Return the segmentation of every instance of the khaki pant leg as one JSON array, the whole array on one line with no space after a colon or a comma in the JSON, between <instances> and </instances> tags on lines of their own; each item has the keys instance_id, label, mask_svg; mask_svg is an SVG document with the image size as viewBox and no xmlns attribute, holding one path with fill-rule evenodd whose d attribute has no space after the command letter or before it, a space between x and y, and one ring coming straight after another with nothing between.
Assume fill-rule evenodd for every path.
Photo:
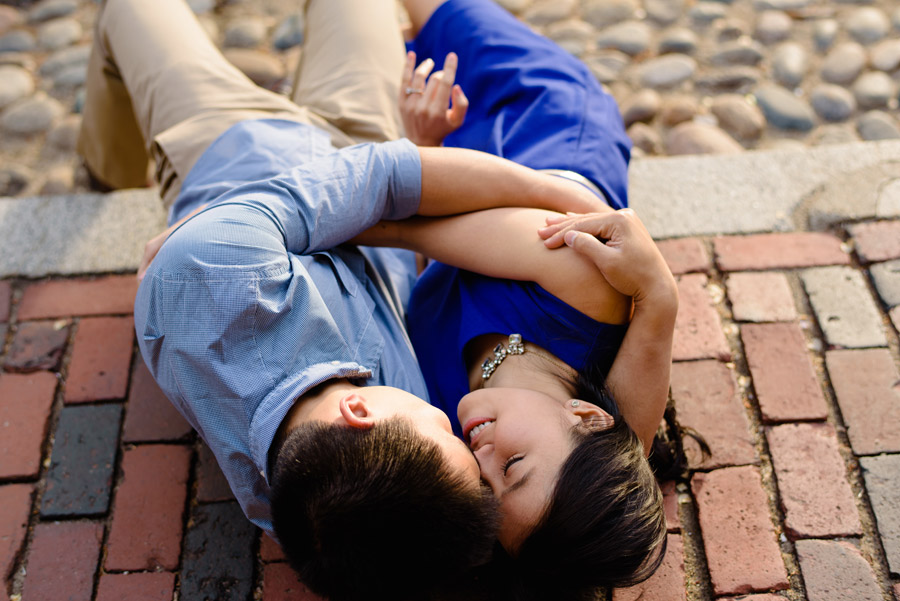
<instances>
[{"instance_id":1,"label":"khaki pant leg","mask_svg":"<svg viewBox=\"0 0 900 601\"><path fill-rule=\"evenodd\" d=\"M309 0L306 11L306 32L303 51L295 79L292 100L323 118L346 134L355 142L379 142L403 137L397 99L405 57L405 50L398 24L395 0Z\"/></svg>"},{"instance_id":2,"label":"khaki pant leg","mask_svg":"<svg viewBox=\"0 0 900 601\"><path fill-rule=\"evenodd\" d=\"M152 156L157 162L156 178L166 206L170 206L180 190L181 183L199 157L214 140L232 125L244 119L274 117L324 125L320 118L311 119L308 111L292 103L289 99L258 87L228 61L211 42L183 0L106 0L98 20L79 149L98 179L112 185L142 185L137 173L146 168L147 155ZM139 146L145 150L141 157Z\"/></svg>"}]
</instances>

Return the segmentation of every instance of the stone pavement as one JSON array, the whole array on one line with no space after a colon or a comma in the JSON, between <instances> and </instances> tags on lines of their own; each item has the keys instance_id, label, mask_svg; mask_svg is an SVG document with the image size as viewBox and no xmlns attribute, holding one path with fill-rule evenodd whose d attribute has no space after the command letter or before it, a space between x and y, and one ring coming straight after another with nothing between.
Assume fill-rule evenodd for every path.
<instances>
[{"instance_id":1,"label":"stone pavement","mask_svg":"<svg viewBox=\"0 0 900 601\"><path fill-rule=\"evenodd\" d=\"M609 592L611 600L900 600L900 141L820 145L861 135L862 101L853 112L835 128L819 114L807 133L767 126L746 148L778 147L764 152L638 159L631 168L632 203L650 227L679 281L681 304L677 325L671 396L680 422L704 434L714 453L704 462L691 447L692 470L666 485L670 531L669 553L660 572L639 588ZM313 599L293 577L277 548L244 520L208 451L157 390L136 351L131 315L137 265L144 241L162 228L164 217L153 191L127 191L110 195L33 196L81 190L69 143L78 115L52 109L46 130L13 135L5 128L0 139L0 188L17 198L0 200L0 579L10 599L32 601L63 598L84 601L201 599L252 600ZM625 50L582 49L601 79L620 52L630 58L608 83L614 92L636 84L630 74L650 60L663 39L696 36L696 49L728 50L732 40L764 54L755 65L707 65L708 51L675 52L697 61L695 73L674 88L649 88L659 95L656 112L636 121L668 137L667 114L693 97L693 123L710 126L711 105L704 104L700 74L771 78L769 39L801 44L809 62L801 92L822 82L821 57L806 46L833 27L836 41L865 48L872 73L897 34L861 38L852 22L863 21L872 32L884 29L870 8L890 18L890 3L850 4L789 0L713 2L507 2L523 18L568 44L586 31L626 30L612 40ZM0 61L39 75L38 87L4 108L4 114L34 96L77 107L77 88L49 79L47 62L71 59L67 76L77 81L79 51L89 37L92 2L49 0L25 9L0 6L0 48L32 35L35 47L0 53ZM275 56L282 69L269 83L280 87L284 64L297 53L284 3L214 2L192 2L214 35L235 48L243 35L280 51L246 50L234 60ZM82 25L75 46L48 49L75 27L41 25L69 18ZM880 112L896 128L896 86ZM17 80L0 77L0 99ZM633 55L624 52L643 40L648 44ZM31 11L40 10L57 16L38 19ZM602 16L620 21L603 27Z\"/></svg>"}]
</instances>

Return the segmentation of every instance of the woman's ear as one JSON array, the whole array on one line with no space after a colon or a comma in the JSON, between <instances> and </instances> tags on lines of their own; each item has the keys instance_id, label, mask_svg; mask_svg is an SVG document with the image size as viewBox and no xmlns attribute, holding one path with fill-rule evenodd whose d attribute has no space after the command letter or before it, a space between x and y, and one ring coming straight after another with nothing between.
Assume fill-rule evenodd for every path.
<instances>
[{"instance_id":1,"label":"woman's ear","mask_svg":"<svg viewBox=\"0 0 900 601\"><path fill-rule=\"evenodd\" d=\"M365 398L355 393L342 397L339 403L340 414L349 427L360 429L369 429L373 427L375 422L367 405Z\"/></svg>"},{"instance_id":2,"label":"woman's ear","mask_svg":"<svg viewBox=\"0 0 900 601\"><path fill-rule=\"evenodd\" d=\"M566 405L573 414L581 418L582 424L590 430L595 431L599 431L606 430L613 427L615 422L614 418L606 411L594 404L578 399L570 399Z\"/></svg>"}]
</instances>

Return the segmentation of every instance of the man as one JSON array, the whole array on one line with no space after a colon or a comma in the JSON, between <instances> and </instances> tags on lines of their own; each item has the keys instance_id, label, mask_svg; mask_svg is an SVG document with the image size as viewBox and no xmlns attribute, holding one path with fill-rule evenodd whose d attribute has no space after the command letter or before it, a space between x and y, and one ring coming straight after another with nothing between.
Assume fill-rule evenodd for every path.
<instances>
[{"instance_id":1,"label":"man","mask_svg":"<svg viewBox=\"0 0 900 601\"><path fill-rule=\"evenodd\" d=\"M135 304L136 329L143 358L165 393L211 447L248 519L277 536L301 578L316 592L334 599L412 597L486 558L495 537L494 505L481 493L475 459L452 433L446 416L423 400L428 395L403 326L403 305L414 271L408 254L339 245L384 219L450 214L497 206L591 207L594 198L579 187L480 153L455 149L417 149L407 141L380 143L399 135L394 98L404 53L370 32L397 25L391 1L312 0L307 12L308 32L291 100L257 88L220 55L181 0L107 0L98 19L79 149L95 179L112 187L142 186L150 155L172 228L142 281Z\"/></svg>"}]
</instances>

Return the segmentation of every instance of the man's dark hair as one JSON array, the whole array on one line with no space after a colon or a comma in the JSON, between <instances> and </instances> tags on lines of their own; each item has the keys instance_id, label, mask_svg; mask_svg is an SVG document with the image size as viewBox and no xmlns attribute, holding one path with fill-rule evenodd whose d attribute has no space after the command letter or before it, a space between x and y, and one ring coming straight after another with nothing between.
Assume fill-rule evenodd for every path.
<instances>
[{"instance_id":1,"label":"man's dark hair","mask_svg":"<svg viewBox=\"0 0 900 601\"><path fill-rule=\"evenodd\" d=\"M478 485L468 483L450 467L438 445L418 434L406 418L392 418L365 430L312 421L291 431L278 451L272 482L272 509L275 532L290 563L311 591L335 601L390 598L399 600L425 598L448 579L488 560L496 537L498 521L494 497Z\"/></svg>"}]
</instances>

